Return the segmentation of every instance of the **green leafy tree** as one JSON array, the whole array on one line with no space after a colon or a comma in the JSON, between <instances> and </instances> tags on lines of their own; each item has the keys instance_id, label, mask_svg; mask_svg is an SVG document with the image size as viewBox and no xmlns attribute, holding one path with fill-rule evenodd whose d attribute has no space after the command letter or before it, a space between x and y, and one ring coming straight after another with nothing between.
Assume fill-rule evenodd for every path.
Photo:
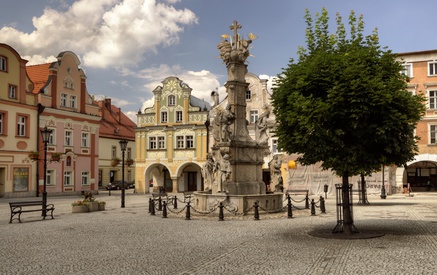
<instances>
[{"instance_id":1,"label":"green leafy tree","mask_svg":"<svg viewBox=\"0 0 437 275\"><path fill-rule=\"evenodd\" d=\"M417 151L417 138L414 134L414 129L424 113L423 97L411 94L407 89L408 78L402 72L402 65L395 60L396 56L388 49L380 47L376 28L370 35L363 36L364 25L363 16L357 18L354 12L350 12L349 21L350 31L348 36L340 14L336 15L337 29L333 35L328 32L328 12L324 9L315 15L315 24L307 9L305 18L307 23L306 36L307 48L300 47L298 53L299 59L296 63L292 58L287 68L279 75L273 89L272 102L278 123L276 134L278 138L278 147L287 152L300 154L298 161L304 165L310 165L320 162L323 169L330 169L342 178L343 219L342 232L351 235L354 231L353 219L349 203L349 177L354 175L369 174L380 170L382 165L403 165L412 159Z\"/></svg>"}]
</instances>

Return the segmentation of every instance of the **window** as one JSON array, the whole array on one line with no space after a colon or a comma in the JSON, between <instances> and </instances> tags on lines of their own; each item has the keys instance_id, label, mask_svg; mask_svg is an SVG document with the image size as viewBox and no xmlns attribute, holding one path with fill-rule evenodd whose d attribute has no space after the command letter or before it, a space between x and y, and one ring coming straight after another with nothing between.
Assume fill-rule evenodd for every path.
<instances>
[{"instance_id":1,"label":"window","mask_svg":"<svg viewBox=\"0 0 437 275\"><path fill-rule=\"evenodd\" d=\"M437 107L437 91L429 91L429 95L428 100L430 110L431 109L436 109Z\"/></svg>"},{"instance_id":2,"label":"window","mask_svg":"<svg viewBox=\"0 0 437 275\"><path fill-rule=\"evenodd\" d=\"M246 95L245 93L246 100L251 100L251 91L250 90L246 90Z\"/></svg>"},{"instance_id":3,"label":"window","mask_svg":"<svg viewBox=\"0 0 437 275\"><path fill-rule=\"evenodd\" d=\"M67 94L61 94L61 98L60 105L64 107L68 106L67 105Z\"/></svg>"},{"instance_id":4,"label":"window","mask_svg":"<svg viewBox=\"0 0 437 275\"><path fill-rule=\"evenodd\" d=\"M51 129L52 131L49 136L49 139L48 144L53 145L57 144L56 143L55 136L56 136L55 131L56 133L56 129Z\"/></svg>"},{"instance_id":5,"label":"window","mask_svg":"<svg viewBox=\"0 0 437 275\"><path fill-rule=\"evenodd\" d=\"M176 111L176 122L182 122L182 111Z\"/></svg>"},{"instance_id":6,"label":"window","mask_svg":"<svg viewBox=\"0 0 437 275\"><path fill-rule=\"evenodd\" d=\"M168 106L175 106L175 100L176 102L175 97L174 95L173 95L169 95L168 98Z\"/></svg>"},{"instance_id":7,"label":"window","mask_svg":"<svg viewBox=\"0 0 437 275\"><path fill-rule=\"evenodd\" d=\"M413 70L412 64L409 64L407 63L402 65L405 68L400 72L402 73L409 77L413 77L413 72L412 68Z\"/></svg>"},{"instance_id":8,"label":"window","mask_svg":"<svg viewBox=\"0 0 437 275\"><path fill-rule=\"evenodd\" d=\"M250 123L255 123L257 121L258 117L258 110L251 110L250 113Z\"/></svg>"},{"instance_id":9,"label":"window","mask_svg":"<svg viewBox=\"0 0 437 275\"><path fill-rule=\"evenodd\" d=\"M5 115L4 113L0 113L0 135L4 134L3 130L5 121Z\"/></svg>"},{"instance_id":10,"label":"window","mask_svg":"<svg viewBox=\"0 0 437 275\"><path fill-rule=\"evenodd\" d=\"M276 153L277 151L277 146L278 140L276 139L272 139L272 147L271 151L272 153Z\"/></svg>"},{"instance_id":11,"label":"window","mask_svg":"<svg viewBox=\"0 0 437 275\"><path fill-rule=\"evenodd\" d=\"M82 147L89 147L89 134L87 133L82 133Z\"/></svg>"},{"instance_id":12,"label":"window","mask_svg":"<svg viewBox=\"0 0 437 275\"><path fill-rule=\"evenodd\" d=\"M166 123L168 120L168 116L167 112L162 112L161 115L161 123Z\"/></svg>"},{"instance_id":13,"label":"window","mask_svg":"<svg viewBox=\"0 0 437 275\"><path fill-rule=\"evenodd\" d=\"M177 136L176 139L176 147L177 149L181 149L184 148L184 136Z\"/></svg>"},{"instance_id":14,"label":"window","mask_svg":"<svg viewBox=\"0 0 437 275\"><path fill-rule=\"evenodd\" d=\"M158 139L158 149L165 149L165 138L163 136L159 136Z\"/></svg>"},{"instance_id":15,"label":"window","mask_svg":"<svg viewBox=\"0 0 437 275\"><path fill-rule=\"evenodd\" d=\"M76 108L76 96L72 95L71 97L70 95L70 107L72 108Z\"/></svg>"},{"instance_id":16,"label":"window","mask_svg":"<svg viewBox=\"0 0 437 275\"><path fill-rule=\"evenodd\" d=\"M127 150L127 159L132 159L132 151L130 147L128 147Z\"/></svg>"},{"instance_id":17,"label":"window","mask_svg":"<svg viewBox=\"0 0 437 275\"><path fill-rule=\"evenodd\" d=\"M47 170L46 177L46 184L49 185L53 185L55 184L54 171L55 170Z\"/></svg>"},{"instance_id":18,"label":"window","mask_svg":"<svg viewBox=\"0 0 437 275\"><path fill-rule=\"evenodd\" d=\"M65 131L65 144L63 145L68 146L72 146L73 142L72 141L72 132L70 131Z\"/></svg>"},{"instance_id":19,"label":"window","mask_svg":"<svg viewBox=\"0 0 437 275\"><path fill-rule=\"evenodd\" d=\"M117 155L117 148L116 150L117 147L116 146L112 146L111 151L111 159L115 159Z\"/></svg>"},{"instance_id":20,"label":"window","mask_svg":"<svg viewBox=\"0 0 437 275\"><path fill-rule=\"evenodd\" d=\"M65 186L69 186L72 185L72 172L70 171L65 171L64 174L64 184Z\"/></svg>"},{"instance_id":21,"label":"window","mask_svg":"<svg viewBox=\"0 0 437 275\"><path fill-rule=\"evenodd\" d=\"M436 137L437 131L437 125L431 125L430 128L430 144L436 144L436 143L437 135Z\"/></svg>"},{"instance_id":22,"label":"window","mask_svg":"<svg viewBox=\"0 0 437 275\"><path fill-rule=\"evenodd\" d=\"M17 97L16 93L17 89L17 86L13 85L9 85L9 98L11 98L16 99Z\"/></svg>"},{"instance_id":23,"label":"window","mask_svg":"<svg viewBox=\"0 0 437 275\"><path fill-rule=\"evenodd\" d=\"M26 136L26 116L18 116L17 119L17 136Z\"/></svg>"},{"instance_id":24,"label":"window","mask_svg":"<svg viewBox=\"0 0 437 275\"><path fill-rule=\"evenodd\" d=\"M89 172L82 172L82 185L89 185Z\"/></svg>"},{"instance_id":25,"label":"window","mask_svg":"<svg viewBox=\"0 0 437 275\"><path fill-rule=\"evenodd\" d=\"M194 148L194 140L193 136L186 136L186 148Z\"/></svg>"},{"instance_id":26,"label":"window","mask_svg":"<svg viewBox=\"0 0 437 275\"><path fill-rule=\"evenodd\" d=\"M428 75L430 75L428 76L437 75L437 62L429 62L428 65Z\"/></svg>"},{"instance_id":27,"label":"window","mask_svg":"<svg viewBox=\"0 0 437 275\"><path fill-rule=\"evenodd\" d=\"M6 57L0 56L0 71L7 71L7 61Z\"/></svg>"},{"instance_id":28,"label":"window","mask_svg":"<svg viewBox=\"0 0 437 275\"><path fill-rule=\"evenodd\" d=\"M157 144L156 137L149 137L149 149L157 149Z\"/></svg>"}]
</instances>

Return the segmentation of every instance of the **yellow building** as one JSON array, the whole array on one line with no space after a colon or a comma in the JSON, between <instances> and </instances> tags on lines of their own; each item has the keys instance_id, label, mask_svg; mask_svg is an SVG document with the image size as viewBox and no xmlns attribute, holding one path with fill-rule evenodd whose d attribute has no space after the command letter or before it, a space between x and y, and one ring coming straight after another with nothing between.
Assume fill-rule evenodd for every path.
<instances>
[{"instance_id":1,"label":"yellow building","mask_svg":"<svg viewBox=\"0 0 437 275\"><path fill-rule=\"evenodd\" d=\"M39 161L33 162L27 157L31 151L41 151L37 141L40 134L38 124L38 111L37 96L32 93L33 88L33 84L26 72L26 66L27 60L22 59L18 53L11 47L5 44L0 43L0 197L17 197L32 196L36 195L38 182L37 177Z\"/></svg>"},{"instance_id":2,"label":"yellow building","mask_svg":"<svg viewBox=\"0 0 437 275\"><path fill-rule=\"evenodd\" d=\"M208 130L205 125L210 108L210 104L191 95L192 89L185 83L177 77L168 77L162 81L162 86L156 87L154 91L154 106L146 109L137 115L137 124L135 140L136 146L136 168L135 172L136 178L136 191L140 193L148 193L159 190L161 186L168 192L179 192L203 190L203 182L201 174L201 168L206 159Z\"/></svg>"}]
</instances>

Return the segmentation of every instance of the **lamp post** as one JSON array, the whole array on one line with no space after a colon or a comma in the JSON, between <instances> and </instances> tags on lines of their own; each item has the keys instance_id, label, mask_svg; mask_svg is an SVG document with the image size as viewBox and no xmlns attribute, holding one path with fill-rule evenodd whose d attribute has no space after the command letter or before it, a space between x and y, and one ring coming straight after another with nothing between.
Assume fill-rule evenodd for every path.
<instances>
[{"instance_id":1,"label":"lamp post","mask_svg":"<svg viewBox=\"0 0 437 275\"><path fill-rule=\"evenodd\" d=\"M385 185L384 180L385 180L384 177L384 173L385 167L386 166L382 165L382 181L381 192L381 196L380 194L381 199L386 199L387 196L386 193Z\"/></svg>"},{"instance_id":2,"label":"lamp post","mask_svg":"<svg viewBox=\"0 0 437 275\"><path fill-rule=\"evenodd\" d=\"M42 202L43 206L42 215L45 220L46 215L47 199L47 193L46 189L47 181L47 145L49 141L50 136L52 132L52 130L47 128L47 125L41 132L42 140L44 144L44 172L43 191L43 197Z\"/></svg>"},{"instance_id":3,"label":"lamp post","mask_svg":"<svg viewBox=\"0 0 437 275\"><path fill-rule=\"evenodd\" d=\"M122 178L121 197L121 208L124 208L125 206L125 184L124 177L125 159L125 152L127 145L128 141L126 140L120 140L119 142L122 153Z\"/></svg>"}]
</instances>

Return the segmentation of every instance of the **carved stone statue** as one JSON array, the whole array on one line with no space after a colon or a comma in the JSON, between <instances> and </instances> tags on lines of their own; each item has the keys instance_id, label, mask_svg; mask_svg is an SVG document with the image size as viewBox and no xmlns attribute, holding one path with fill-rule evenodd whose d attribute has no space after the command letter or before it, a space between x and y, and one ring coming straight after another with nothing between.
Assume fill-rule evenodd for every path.
<instances>
[{"instance_id":1,"label":"carved stone statue","mask_svg":"<svg viewBox=\"0 0 437 275\"><path fill-rule=\"evenodd\" d=\"M250 33L247 40L245 39L241 39L238 31L241 27L236 20L229 28L234 31L233 37L226 34L222 35L222 40L217 46L220 52L220 56L224 63L228 64L231 62L237 62L244 63L249 55L250 56L249 50L249 46L253 40L257 38L254 34ZM228 37L232 41L228 42Z\"/></svg>"},{"instance_id":2,"label":"carved stone statue","mask_svg":"<svg viewBox=\"0 0 437 275\"><path fill-rule=\"evenodd\" d=\"M270 109L267 105L265 108L264 106L264 111L258 118L256 122L255 127L256 141L260 144L266 144L268 143L268 139L269 137L267 133L267 125L268 127L267 121L269 117L270 113Z\"/></svg>"},{"instance_id":3,"label":"carved stone statue","mask_svg":"<svg viewBox=\"0 0 437 275\"><path fill-rule=\"evenodd\" d=\"M215 169L213 170L217 171L217 175L216 184L218 184L217 188L218 192L226 192L227 190L226 183L230 177L232 172L230 161L229 162L230 156L226 153L219 162L216 162Z\"/></svg>"},{"instance_id":4,"label":"carved stone statue","mask_svg":"<svg viewBox=\"0 0 437 275\"><path fill-rule=\"evenodd\" d=\"M231 126L234 122L236 118L234 113L231 110L231 105L227 105L226 109L221 112L220 117L221 133L221 137L220 141L223 142L229 142L232 138L232 131Z\"/></svg>"},{"instance_id":5,"label":"carved stone statue","mask_svg":"<svg viewBox=\"0 0 437 275\"><path fill-rule=\"evenodd\" d=\"M214 168L215 164L212 156L209 152L207 155L207 161L203 164L202 169L202 175L204 179L204 190L207 191L211 190L213 182L214 174Z\"/></svg>"},{"instance_id":6,"label":"carved stone statue","mask_svg":"<svg viewBox=\"0 0 437 275\"><path fill-rule=\"evenodd\" d=\"M278 155L274 155L272 160L269 162L270 174L271 178L270 183L270 191L277 192L282 192L283 190L283 180L281 172L281 167L282 161L280 160Z\"/></svg>"}]
</instances>

